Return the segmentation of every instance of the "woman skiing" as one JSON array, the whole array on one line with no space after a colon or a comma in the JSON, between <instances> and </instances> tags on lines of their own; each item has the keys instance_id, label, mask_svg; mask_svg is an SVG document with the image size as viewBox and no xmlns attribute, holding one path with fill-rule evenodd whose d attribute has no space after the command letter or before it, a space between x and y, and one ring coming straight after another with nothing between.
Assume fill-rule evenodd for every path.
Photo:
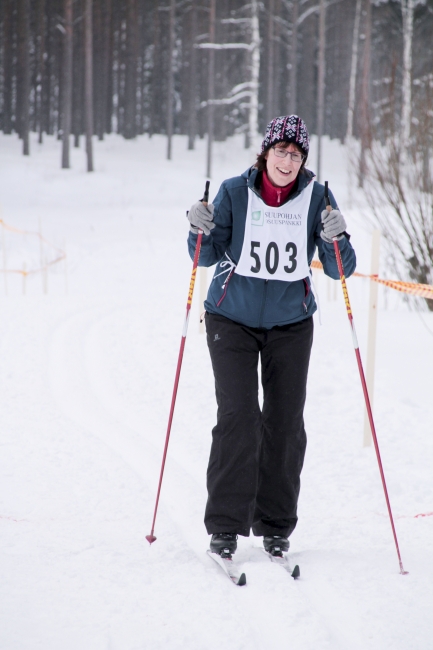
<instances>
[{"instance_id":1,"label":"woman skiing","mask_svg":"<svg viewBox=\"0 0 433 650\"><path fill-rule=\"evenodd\" d=\"M304 121L296 115L276 117L269 123L256 164L241 175L223 182L212 205L195 202L188 214L191 226L188 240L189 252L193 258L199 228L204 232L199 262L200 266L217 265L205 304L207 340L214 374L218 409L207 474L208 497L205 515L206 530L212 535L210 549L224 557L231 557L237 546L237 536L262 536L265 549L274 556L289 549L289 537L297 523L297 507L306 443L303 415L309 360L313 337L313 315L316 305L310 282L310 266L316 247L325 273L333 279L339 278L332 239L338 240L346 275L350 276L355 269L356 257L347 235L345 221L330 192L332 211L325 211L324 186L314 181L314 174L305 168L309 147L309 137ZM260 356L263 405L260 409L258 395L258 364Z\"/></svg>"}]
</instances>

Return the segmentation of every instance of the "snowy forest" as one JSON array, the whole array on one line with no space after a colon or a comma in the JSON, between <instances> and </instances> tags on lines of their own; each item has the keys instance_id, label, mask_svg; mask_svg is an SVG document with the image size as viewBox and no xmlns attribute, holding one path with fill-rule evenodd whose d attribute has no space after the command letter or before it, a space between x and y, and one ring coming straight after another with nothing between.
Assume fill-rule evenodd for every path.
<instances>
[{"instance_id":1,"label":"snowy forest","mask_svg":"<svg viewBox=\"0 0 433 650\"><path fill-rule=\"evenodd\" d=\"M245 132L247 146L252 131L261 131L273 116L290 112L302 115L312 133L342 140L352 135L365 141L374 134L383 137L392 129L403 110L413 129L422 124L424 142L430 141L433 129L425 130L426 106L430 107L433 47L433 0L263 0L201 0L125 0L2 0L0 7L0 128L5 134L15 132L23 139L24 153L28 153L28 131L58 135L59 139L73 133L76 146L88 128L102 139L105 133L116 132L129 139L141 134L188 134L191 149L197 136L223 140L234 133ZM66 150L62 165L69 164Z\"/></svg>"}]
</instances>

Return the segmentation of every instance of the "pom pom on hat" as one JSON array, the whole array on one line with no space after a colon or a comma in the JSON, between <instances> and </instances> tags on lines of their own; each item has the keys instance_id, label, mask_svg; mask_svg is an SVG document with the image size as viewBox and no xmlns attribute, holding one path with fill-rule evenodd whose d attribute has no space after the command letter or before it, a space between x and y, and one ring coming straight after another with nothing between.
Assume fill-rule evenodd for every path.
<instances>
[{"instance_id":1,"label":"pom pom on hat","mask_svg":"<svg viewBox=\"0 0 433 650\"><path fill-rule=\"evenodd\" d=\"M263 153L272 146L280 142L294 143L299 147L306 156L308 156L309 148L309 135L304 121L298 115L292 115L288 116L283 116L275 118L267 125L265 136L262 145L261 152Z\"/></svg>"}]
</instances>

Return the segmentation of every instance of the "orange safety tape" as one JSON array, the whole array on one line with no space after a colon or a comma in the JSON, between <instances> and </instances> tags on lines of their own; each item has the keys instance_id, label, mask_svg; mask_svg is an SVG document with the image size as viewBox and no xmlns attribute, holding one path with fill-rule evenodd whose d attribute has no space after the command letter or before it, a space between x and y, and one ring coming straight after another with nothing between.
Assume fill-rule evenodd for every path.
<instances>
[{"instance_id":1,"label":"orange safety tape","mask_svg":"<svg viewBox=\"0 0 433 650\"><path fill-rule=\"evenodd\" d=\"M25 276L36 273L39 273L46 270L51 266L65 259L66 259L66 252L56 246L46 239L38 232L22 230L6 224L1 218L0 220L0 224L4 229L17 234L32 235L38 237L43 242L53 249L58 252L58 257L41 267L27 271L22 269L0 269L0 273L13 273Z\"/></svg>"},{"instance_id":2,"label":"orange safety tape","mask_svg":"<svg viewBox=\"0 0 433 650\"><path fill-rule=\"evenodd\" d=\"M426 513L422 513L414 515L398 515L397 514L396 519L409 518L421 518L433 516L433 512L428 512ZM387 518L387 515L386 515L382 513L375 512L374 514L383 518Z\"/></svg>"},{"instance_id":3,"label":"orange safety tape","mask_svg":"<svg viewBox=\"0 0 433 650\"><path fill-rule=\"evenodd\" d=\"M377 275L369 275L356 272L352 275L356 277L368 278L378 283L400 292L406 293L420 297L432 299L433 301L433 286L431 285L406 282L394 280L387 280L379 278ZM323 266L319 260L312 260L311 267L319 270L323 270Z\"/></svg>"}]
</instances>

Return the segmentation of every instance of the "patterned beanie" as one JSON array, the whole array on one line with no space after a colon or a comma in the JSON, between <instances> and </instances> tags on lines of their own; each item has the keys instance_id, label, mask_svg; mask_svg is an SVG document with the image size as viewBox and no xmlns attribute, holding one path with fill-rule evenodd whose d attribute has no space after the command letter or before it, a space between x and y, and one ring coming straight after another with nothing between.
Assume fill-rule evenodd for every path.
<instances>
[{"instance_id":1,"label":"patterned beanie","mask_svg":"<svg viewBox=\"0 0 433 650\"><path fill-rule=\"evenodd\" d=\"M272 146L280 142L293 143L300 147L305 156L308 156L309 148L309 135L304 121L298 115L292 115L288 116L283 116L275 118L267 125L266 132L262 145L261 152L263 153Z\"/></svg>"}]
</instances>

